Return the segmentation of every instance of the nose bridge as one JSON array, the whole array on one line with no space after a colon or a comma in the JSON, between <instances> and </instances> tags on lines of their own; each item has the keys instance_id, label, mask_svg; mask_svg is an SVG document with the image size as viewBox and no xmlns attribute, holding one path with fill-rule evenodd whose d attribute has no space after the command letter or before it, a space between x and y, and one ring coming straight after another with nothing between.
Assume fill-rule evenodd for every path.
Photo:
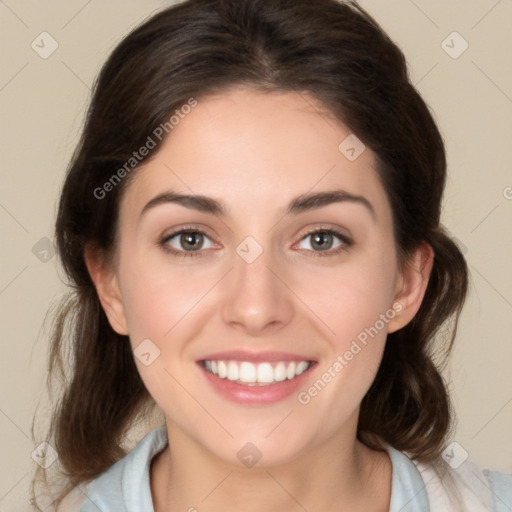
<instances>
[{"instance_id":1,"label":"nose bridge","mask_svg":"<svg viewBox=\"0 0 512 512\"><path fill-rule=\"evenodd\" d=\"M230 273L230 284L223 298L222 313L225 322L242 326L249 331L256 333L270 325L275 327L287 324L293 316L292 294L279 278L279 267L277 259L273 254L271 247L265 247L252 237L247 237L237 246L234 261L234 271Z\"/></svg>"}]
</instances>

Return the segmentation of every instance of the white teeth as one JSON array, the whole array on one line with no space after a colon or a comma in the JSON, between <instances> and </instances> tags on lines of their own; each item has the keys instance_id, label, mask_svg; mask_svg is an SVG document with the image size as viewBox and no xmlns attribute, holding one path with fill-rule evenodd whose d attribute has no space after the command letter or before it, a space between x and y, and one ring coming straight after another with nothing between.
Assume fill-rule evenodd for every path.
<instances>
[{"instance_id":1,"label":"white teeth","mask_svg":"<svg viewBox=\"0 0 512 512\"><path fill-rule=\"evenodd\" d=\"M264 362L257 364L245 361L241 362L232 360L228 361L221 360L217 361L211 360L204 360L204 367L207 371L216 375L220 378L226 378L231 381L249 385L267 385L276 382L281 382L287 379L291 380L301 374L309 368L311 363L307 361L295 362L278 362L276 363Z\"/></svg>"},{"instance_id":2,"label":"white teeth","mask_svg":"<svg viewBox=\"0 0 512 512\"><path fill-rule=\"evenodd\" d=\"M279 382L285 380L287 376L287 369L284 363L280 362L276 365L276 366L274 370L274 376L275 380Z\"/></svg>"},{"instance_id":3,"label":"white teeth","mask_svg":"<svg viewBox=\"0 0 512 512\"><path fill-rule=\"evenodd\" d=\"M227 378L232 381L235 381L239 379L239 368L237 364L233 361L230 361L227 366Z\"/></svg>"},{"instance_id":4,"label":"white teeth","mask_svg":"<svg viewBox=\"0 0 512 512\"><path fill-rule=\"evenodd\" d=\"M227 367L224 361L219 361L217 365L218 367L218 376L221 378L226 378L227 376Z\"/></svg>"},{"instance_id":5,"label":"white teeth","mask_svg":"<svg viewBox=\"0 0 512 512\"><path fill-rule=\"evenodd\" d=\"M239 381L247 383L256 383L256 368L253 363L247 362L241 362L239 369ZM233 365L237 365L237 362L232 361L228 364ZM228 380L234 380L233 378Z\"/></svg>"},{"instance_id":6,"label":"white teeth","mask_svg":"<svg viewBox=\"0 0 512 512\"><path fill-rule=\"evenodd\" d=\"M293 362L289 364L287 369L287 373L286 375L288 379L292 379L296 374L296 364L297 363Z\"/></svg>"},{"instance_id":7,"label":"white teeth","mask_svg":"<svg viewBox=\"0 0 512 512\"><path fill-rule=\"evenodd\" d=\"M270 363L262 363L258 365L257 374L257 381L260 383L269 383L273 382L274 378L274 371Z\"/></svg>"},{"instance_id":8,"label":"white teeth","mask_svg":"<svg viewBox=\"0 0 512 512\"><path fill-rule=\"evenodd\" d=\"M299 375L309 368L309 363L302 361L297 366L296 371L295 369L296 375Z\"/></svg>"}]
</instances>

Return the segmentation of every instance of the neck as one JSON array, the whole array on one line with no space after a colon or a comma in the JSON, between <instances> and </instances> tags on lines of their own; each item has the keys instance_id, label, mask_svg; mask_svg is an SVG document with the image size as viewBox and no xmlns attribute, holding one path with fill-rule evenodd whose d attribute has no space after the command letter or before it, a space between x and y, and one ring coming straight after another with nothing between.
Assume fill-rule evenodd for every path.
<instances>
[{"instance_id":1,"label":"neck","mask_svg":"<svg viewBox=\"0 0 512 512\"><path fill-rule=\"evenodd\" d=\"M155 512L179 512L225 511L228 504L230 509L239 509L245 512L290 510L294 511L313 510L317 511L350 510L354 512L372 510L378 512L388 511L391 491L391 463L387 453L370 450L354 437L350 443L336 439L301 455L293 461L277 466L246 468L232 465L207 452L176 428L168 425L169 445L153 461L151 468L151 486Z\"/></svg>"}]
</instances>

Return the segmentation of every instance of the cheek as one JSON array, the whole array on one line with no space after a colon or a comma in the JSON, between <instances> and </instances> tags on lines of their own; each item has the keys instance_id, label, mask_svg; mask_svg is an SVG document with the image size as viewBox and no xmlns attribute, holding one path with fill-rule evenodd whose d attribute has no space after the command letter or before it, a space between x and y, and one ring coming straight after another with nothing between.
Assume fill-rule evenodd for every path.
<instances>
[{"instance_id":1,"label":"cheek","mask_svg":"<svg viewBox=\"0 0 512 512\"><path fill-rule=\"evenodd\" d=\"M144 263L135 257L131 260L126 259L120 267L120 274L125 312L130 342L134 351L134 358L137 368L146 388L160 407L171 417L188 418L201 424L201 411L193 407L179 383L185 380L185 368L180 365L190 341L197 333L193 315L198 309L199 302L215 281L210 278L198 279L196 274L191 276L190 272L167 268L159 262L152 262L150 258L145 258Z\"/></svg>"},{"instance_id":2,"label":"cheek","mask_svg":"<svg viewBox=\"0 0 512 512\"><path fill-rule=\"evenodd\" d=\"M192 271L184 266L183 268L165 265L157 255L156 257L134 258L127 259L120 267L123 300L128 329L133 344L144 338L148 338L162 341L170 336L175 327L184 319L189 317L211 287L215 284L216 280L211 271L201 270Z\"/></svg>"},{"instance_id":3,"label":"cheek","mask_svg":"<svg viewBox=\"0 0 512 512\"><path fill-rule=\"evenodd\" d=\"M396 261L392 250L388 249L377 253L368 253L357 255L337 266L319 271L313 268L309 271L303 269L295 278L293 286L299 296L306 298L305 302L310 309L324 324L326 334L338 351L346 349L350 342L361 334L360 338L364 338L364 333L376 325L377 329L385 336L388 322L396 314L392 308L396 277ZM382 320L384 314L384 325Z\"/></svg>"},{"instance_id":4,"label":"cheek","mask_svg":"<svg viewBox=\"0 0 512 512\"><path fill-rule=\"evenodd\" d=\"M124 279L124 287L123 291L126 320L131 341L135 345L145 338L160 340L171 327L174 319L173 311L164 294L165 283L162 279L158 281L151 279L146 270L142 270Z\"/></svg>"},{"instance_id":5,"label":"cheek","mask_svg":"<svg viewBox=\"0 0 512 512\"><path fill-rule=\"evenodd\" d=\"M329 334L325 339L329 345L329 349L321 360L316 379L309 383L309 387L302 389L298 397L299 403L303 405L309 416L326 418L318 428L317 435L324 436L333 435L337 430L359 407L361 402L374 380L380 365L386 342L388 323L397 314L392 305L394 281L382 275L383 268L377 265L367 268L365 273L343 272L334 273L329 280L316 281L316 285L309 288L311 299L316 308L315 312L328 327Z\"/></svg>"},{"instance_id":6,"label":"cheek","mask_svg":"<svg viewBox=\"0 0 512 512\"><path fill-rule=\"evenodd\" d=\"M374 253L370 252L352 260L349 264L333 267L328 273L316 273L307 278L307 273L302 273L301 287L297 294L308 298L307 304L325 327L326 340L331 347L319 370L321 377L310 390L306 390L302 404L315 399L316 407L326 406L333 422L337 415L344 415L347 411L357 407L374 379L379 367L386 341L388 325L397 313L393 306L396 271L396 260L393 250L389 248ZM314 398L320 393L324 396L319 401Z\"/></svg>"}]
</instances>

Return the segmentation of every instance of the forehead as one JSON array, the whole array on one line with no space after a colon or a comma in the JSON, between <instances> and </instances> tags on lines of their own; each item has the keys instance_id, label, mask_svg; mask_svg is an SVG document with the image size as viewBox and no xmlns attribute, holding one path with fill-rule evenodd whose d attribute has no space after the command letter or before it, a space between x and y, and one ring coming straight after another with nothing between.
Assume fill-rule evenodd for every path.
<instances>
[{"instance_id":1,"label":"forehead","mask_svg":"<svg viewBox=\"0 0 512 512\"><path fill-rule=\"evenodd\" d=\"M387 208L385 195L375 170L376 160L372 151L364 146L345 125L326 110L321 103L309 95L290 92L265 93L245 88L240 88L200 99L197 105L181 117L152 159L139 167L122 200L129 211L141 210L146 202L156 195L167 189L182 193L206 195L220 199L237 210L251 213L250 206L254 206L254 214L261 214L261 208L267 210L284 206L292 198L302 194L336 188L367 197L378 210Z\"/></svg>"}]
</instances>

